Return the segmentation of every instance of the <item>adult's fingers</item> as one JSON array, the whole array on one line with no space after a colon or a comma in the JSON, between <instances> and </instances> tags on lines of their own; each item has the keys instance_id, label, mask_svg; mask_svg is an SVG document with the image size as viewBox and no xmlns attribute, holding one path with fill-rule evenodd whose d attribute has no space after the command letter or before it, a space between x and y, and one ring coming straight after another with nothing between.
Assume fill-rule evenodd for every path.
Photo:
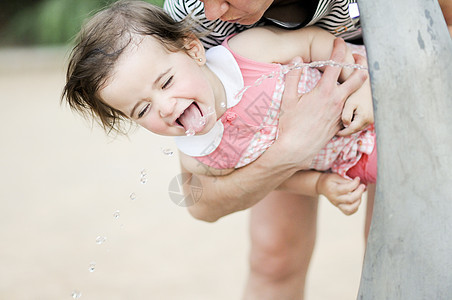
<instances>
[{"instance_id":1,"label":"adult's fingers","mask_svg":"<svg viewBox=\"0 0 452 300\"><path fill-rule=\"evenodd\" d=\"M357 64L364 67L368 67L367 62L367 61L366 57L363 56L359 54L355 53L353 54L352 54L355 61L355 64Z\"/></svg>"},{"instance_id":2,"label":"adult's fingers","mask_svg":"<svg viewBox=\"0 0 452 300\"><path fill-rule=\"evenodd\" d=\"M302 72L302 68L298 68L292 70L285 75L285 86L282 98L282 103L281 107L282 111L286 111L286 108L289 109L293 108L298 101L300 97L298 93L298 84L300 80ZM291 64L302 63L301 57L296 57L292 60Z\"/></svg>"},{"instance_id":3,"label":"adult's fingers","mask_svg":"<svg viewBox=\"0 0 452 300\"><path fill-rule=\"evenodd\" d=\"M344 126L348 127L352 122L354 115L356 107L356 106L347 102L346 102L343 109L342 114L342 122Z\"/></svg>"},{"instance_id":4,"label":"adult's fingers","mask_svg":"<svg viewBox=\"0 0 452 300\"><path fill-rule=\"evenodd\" d=\"M354 133L359 131L366 125L367 121L366 121L358 115L355 115L353 122L347 127L339 131L337 135L340 136L348 136Z\"/></svg>"},{"instance_id":5,"label":"adult's fingers","mask_svg":"<svg viewBox=\"0 0 452 300\"><path fill-rule=\"evenodd\" d=\"M346 80L346 81L342 83L339 87L342 91L346 98L349 96L361 87L368 77L367 72L364 70L355 70Z\"/></svg>"},{"instance_id":6,"label":"adult's fingers","mask_svg":"<svg viewBox=\"0 0 452 300\"><path fill-rule=\"evenodd\" d=\"M366 70L362 69L355 69L353 73L340 85L340 87L347 95L347 97L360 88L367 79L368 77L368 73ZM355 54L354 53L355 63L363 66L367 66L367 64L366 59L362 56Z\"/></svg>"},{"instance_id":7,"label":"adult's fingers","mask_svg":"<svg viewBox=\"0 0 452 300\"><path fill-rule=\"evenodd\" d=\"M345 59L346 55L347 47L343 39L337 37L334 41L332 53L330 57L330 61L331 60L338 63L343 63ZM342 69L339 67L329 65L325 69L319 83L324 82L328 82L328 84L332 85L337 83L340 74Z\"/></svg>"}]
</instances>

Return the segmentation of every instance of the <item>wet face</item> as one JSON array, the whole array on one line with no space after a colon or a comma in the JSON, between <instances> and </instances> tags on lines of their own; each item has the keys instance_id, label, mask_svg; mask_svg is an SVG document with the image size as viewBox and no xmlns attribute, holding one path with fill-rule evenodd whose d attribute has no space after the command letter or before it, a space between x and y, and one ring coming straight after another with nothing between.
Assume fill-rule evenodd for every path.
<instances>
[{"instance_id":1,"label":"wet face","mask_svg":"<svg viewBox=\"0 0 452 300\"><path fill-rule=\"evenodd\" d=\"M260 20L265 12L273 2L273 0L200 0L204 3L205 15L209 20L214 20L219 19L223 21L245 25L250 25L255 23Z\"/></svg>"},{"instance_id":2,"label":"wet face","mask_svg":"<svg viewBox=\"0 0 452 300\"><path fill-rule=\"evenodd\" d=\"M204 50L198 40L194 41L187 51L169 52L156 40L148 35L138 42L128 46L117 62L110 77L105 84L99 91L100 98L108 105L120 111L140 125L150 131L160 135L173 136L185 135L187 130L191 130L194 134L205 134L213 127L217 118L216 107L216 98L221 98L215 87L205 66ZM198 61L201 56L202 61Z\"/></svg>"}]
</instances>

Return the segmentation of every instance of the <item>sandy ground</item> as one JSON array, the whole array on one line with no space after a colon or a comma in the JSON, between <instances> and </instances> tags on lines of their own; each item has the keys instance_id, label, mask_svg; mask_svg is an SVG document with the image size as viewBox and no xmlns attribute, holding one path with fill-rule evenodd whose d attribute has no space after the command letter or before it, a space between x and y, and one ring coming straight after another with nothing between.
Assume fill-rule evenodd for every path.
<instances>
[{"instance_id":1,"label":"sandy ground","mask_svg":"<svg viewBox=\"0 0 452 300\"><path fill-rule=\"evenodd\" d=\"M129 138L107 138L100 129L59 105L59 98L64 81L63 63L67 50L60 49L0 49L1 146L0 151L0 192L1 206L0 229L0 300L37 299L72 299L72 292L82 293L80 299L145 299L224 300L239 299L247 274L247 257L249 246L247 231L248 212L241 212L224 218L213 224L204 223L191 218L185 209L174 204L168 196L168 184L179 172L177 153L172 156L163 154L162 148L175 150L172 139L159 137L139 129ZM347 300L356 298L364 249L363 240L364 204L355 216L346 217L324 199L320 201L318 239L307 282L306 300L322 299ZM98 236L107 237L106 241L100 245L95 242ZM146 170L147 183L141 184L142 170ZM95 264L93 272L88 271L91 263ZM131 192L136 194L135 200L130 199ZM113 216L119 210L119 218Z\"/></svg>"}]
</instances>

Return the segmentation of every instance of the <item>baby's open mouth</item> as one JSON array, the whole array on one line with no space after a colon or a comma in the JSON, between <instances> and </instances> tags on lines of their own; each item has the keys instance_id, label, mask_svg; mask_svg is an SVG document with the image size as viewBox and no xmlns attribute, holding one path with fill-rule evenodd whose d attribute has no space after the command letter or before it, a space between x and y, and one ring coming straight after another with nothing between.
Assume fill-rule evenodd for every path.
<instances>
[{"instance_id":1,"label":"baby's open mouth","mask_svg":"<svg viewBox=\"0 0 452 300\"><path fill-rule=\"evenodd\" d=\"M196 132L200 131L205 126L202 122L203 114L200 108L194 100L185 110L176 121L176 123L183 127L186 131L189 130L193 130Z\"/></svg>"}]
</instances>

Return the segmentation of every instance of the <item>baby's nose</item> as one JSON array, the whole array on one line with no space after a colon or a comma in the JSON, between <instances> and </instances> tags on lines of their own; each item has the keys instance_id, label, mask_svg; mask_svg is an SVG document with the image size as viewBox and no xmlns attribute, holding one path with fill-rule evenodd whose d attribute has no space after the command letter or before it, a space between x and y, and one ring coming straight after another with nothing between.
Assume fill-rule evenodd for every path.
<instances>
[{"instance_id":1,"label":"baby's nose","mask_svg":"<svg viewBox=\"0 0 452 300\"><path fill-rule=\"evenodd\" d=\"M160 111L160 116L163 118L165 118L171 115L171 112L169 110L163 109L161 110Z\"/></svg>"},{"instance_id":2,"label":"baby's nose","mask_svg":"<svg viewBox=\"0 0 452 300\"><path fill-rule=\"evenodd\" d=\"M165 118L170 116L173 114L175 106L175 101L173 100L168 99L161 101L161 102L159 106L159 113L162 118Z\"/></svg>"}]
</instances>

